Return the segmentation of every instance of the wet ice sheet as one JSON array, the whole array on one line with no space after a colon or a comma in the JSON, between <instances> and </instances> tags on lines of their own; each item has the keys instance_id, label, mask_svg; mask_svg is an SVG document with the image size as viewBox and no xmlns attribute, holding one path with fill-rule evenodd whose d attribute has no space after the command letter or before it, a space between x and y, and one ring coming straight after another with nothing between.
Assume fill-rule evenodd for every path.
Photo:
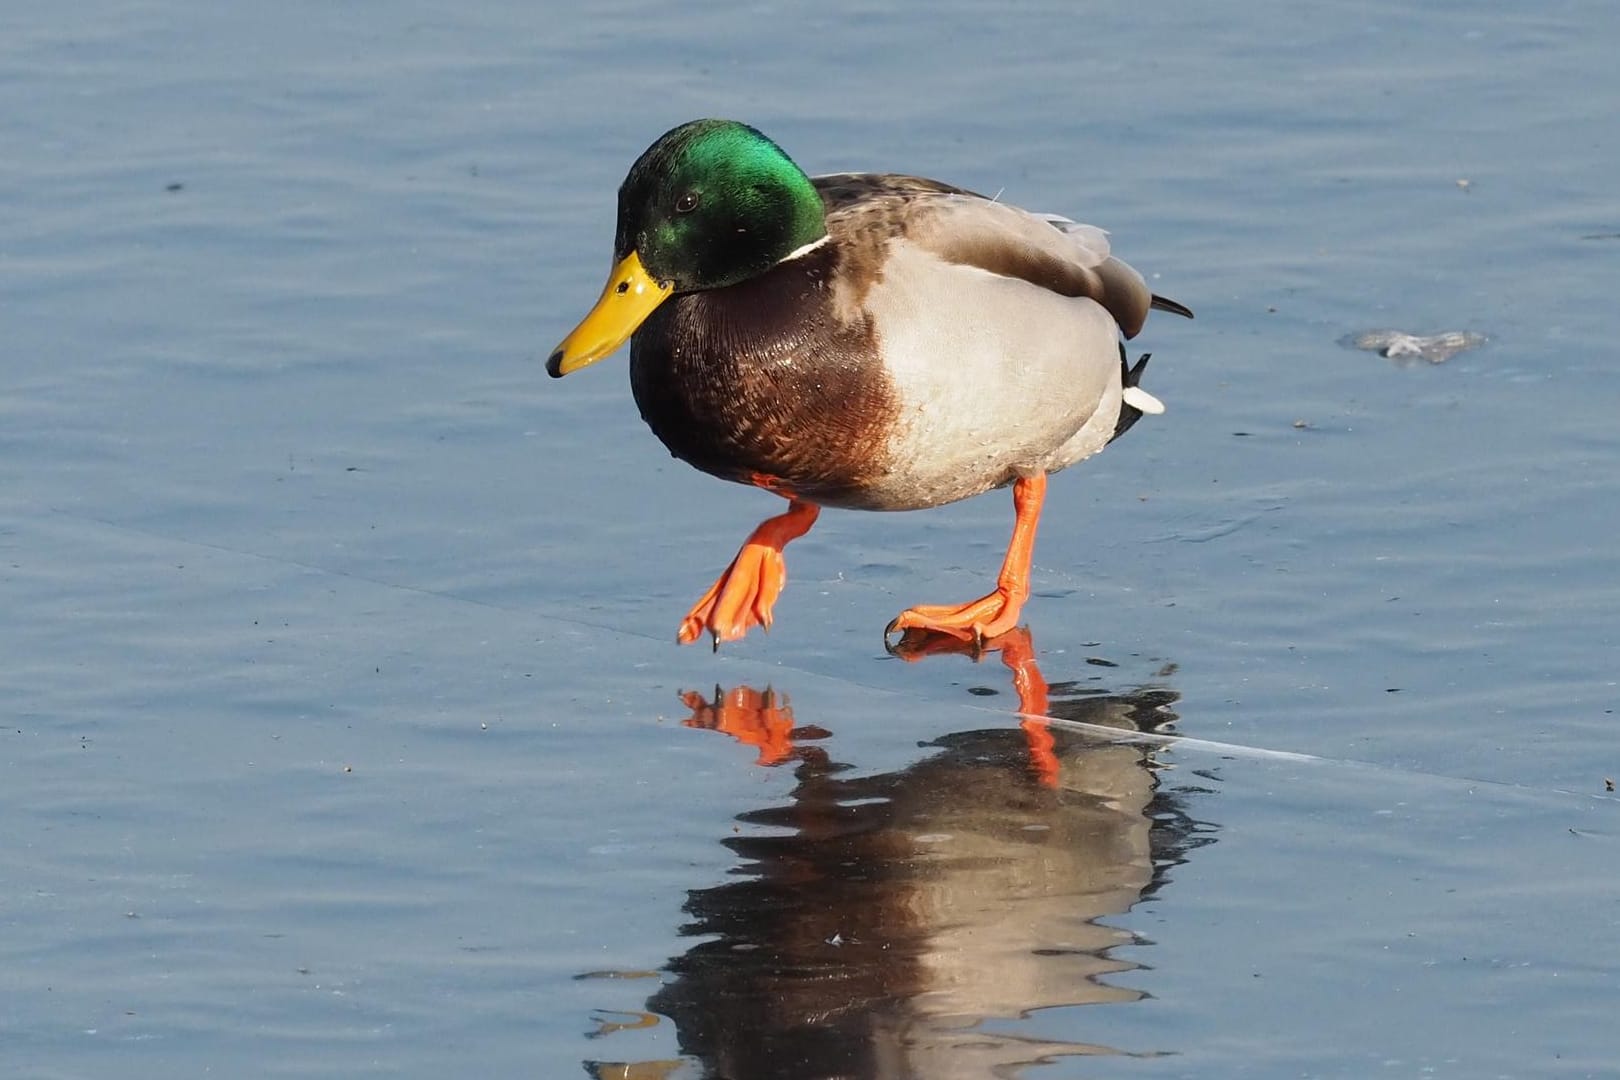
<instances>
[{"instance_id":1,"label":"wet ice sheet","mask_svg":"<svg viewBox=\"0 0 1620 1080\"><path fill-rule=\"evenodd\" d=\"M470 1052L494 1068L565 1074L580 1062L685 1060L697 1076L739 1060L777 1066L811 1051L823 1066L900 1059L932 1076L985 1075L989 1067L1052 1058L1049 1075L1093 1075L1069 1058L1130 1055L1130 1071L1168 1075L1355 1075L1381 1067L1461 1076L1599 1070L1608 1050L1605 1004L1616 991L1615 800L1188 740L1120 744L1115 731L1206 729L1174 670L1125 655L1042 662L1051 681L1057 783L1043 782L1000 659L871 660L870 679L928 671L935 689L922 697L731 656L714 663L730 725L668 644L61 516L16 515L8 516L11 680L30 688L28 709L9 725L5 994L9 1053L26 1075L153 1074L187 1062L273 1058L270 1075L443 1074ZM781 737L770 755L739 721L764 712ZM89 562L106 576L65 588L50 568ZM565 680L543 663L558 648L592 678ZM190 614L178 625L147 593L159 589Z\"/></svg>"},{"instance_id":2,"label":"wet ice sheet","mask_svg":"<svg viewBox=\"0 0 1620 1080\"><path fill-rule=\"evenodd\" d=\"M1459 1076L1602 1075L1606 1052L1592 1038L1617 990L1614 946L1566 928L1612 925L1617 915L1610 863L1616 852L1616 805L1611 801L1337 765L1239 757L1210 764L1203 754L1173 755L1182 768L1206 767L1219 779L1204 812L1219 820L1218 841L1175 872L1176 884L1125 922L1153 943L1120 954L1153 967L1125 980L1151 996L1139 1009L1111 1007L1095 1017L1064 1009L1034 1019L1032 1030L1105 1030L1123 1050L1172 1052L1139 1070L1148 1075L1258 1074L1283 1076L1434 1075ZM1226 939L1234 951L1204 951L1212 934ZM1190 1034L1172 1046L1162 1037L1167 1028Z\"/></svg>"},{"instance_id":3,"label":"wet ice sheet","mask_svg":"<svg viewBox=\"0 0 1620 1080\"><path fill-rule=\"evenodd\" d=\"M576 1075L585 1060L705 1062L735 1043L697 1023L762 968L710 962L713 942L799 950L892 993L806 1068L894 1041L902 1021L950 1050L988 1029L991 1061L1059 1054L1048 1074L1601 1074L1620 1046L1593 1006L1614 998L1612 805L1620 518L1612 355L1616 145L1591 137L1613 119L1612 16L1581 5L1159 7L983 17L983 6L666 14L517 4L237 8L164 3L14 7L0 36L1 207L0 572L0 1061L19 1075ZM1000 661L885 659L878 630L902 606L978 596L1001 556L1011 509L996 496L924 515L827 514L793 550L776 632L714 656L670 645L675 622L772 502L671 463L637 418L617 361L559 387L542 377L542 355L596 293L612 233L612 193L634 153L670 123L714 112L756 121L813 169L913 169L1109 227L1116 249L1200 317L1149 327L1149 389L1169 410L1051 487L1027 615L1057 704L1154 687L1198 744L1161 752L1059 749L1071 797L1041 787ZM726 695L787 702L823 772L684 724ZM1435 366L1348 362L1336 339L1367 326L1488 328L1493 346ZM792 814L829 790L832 817L905 849L854 846L832 863ZM814 883L806 932L742 902L799 871ZM844 958L887 930L911 964L888 975ZM1252 756L1253 748L1317 756L1327 765Z\"/></svg>"},{"instance_id":4,"label":"wet ice sheet","mask_svg":"<svg viewBox=\"0 0 1620 1080\"><path fill-rule=\"evenodd\" d=\"M5 996L10 1052L25 1075L159 1074L184 1063L274 1059L273 1075L443 1074L472 1053L495 1069L573 1070L577 1062L683 1060L697 1074L741 1053L769 1063L812 1046L823 1065L897 1054L933 1075L1050 1058L1049 1075L1094 1075L1098 1054L1150 1074L1357 1075L1376 1067L1454 1075L1600 1074L1609 1046L1603 1016L1614 991L1614 799L1295 754L1218 739L1217 711L1185 696L1203 677L1105 644L1043 654L1055 714L1096 725L1057 732L1063 782L1056 793L1038 782L998 658L934 657L909 666L868 653L847 679L730 651L697 667L665 641L555 621L555 615L189 541L13 502L5 506L7 694L22 706L6 729ZM782 744L736 746L706 730L707 679L778 715ZM1149 753L1105 737L1127 721L1163 725L1192 736ZM1602 749L1576 764L1597 788ZM855 991L865 972L880 979L870 1000ZM796 957L788 977L758 958ZM777 1002L765 1016L738 1002Z\"/></svg>"}]
</instances>

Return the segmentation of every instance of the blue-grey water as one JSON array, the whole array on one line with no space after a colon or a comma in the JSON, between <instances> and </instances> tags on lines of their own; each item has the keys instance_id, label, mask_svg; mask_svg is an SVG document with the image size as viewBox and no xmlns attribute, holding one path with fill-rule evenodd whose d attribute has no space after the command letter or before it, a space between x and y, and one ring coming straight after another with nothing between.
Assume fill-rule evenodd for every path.
<instances>
[{"instance_id":1,"label":"blue-grey water","mask_svg":"<svg viewBox=\"0 0 1620 1080\"><path fill-rule=\"evenodd\" d=\"M1592 1L1206 5L824 5L218 4L97 0L0 10L0 1076L36 1078L246 1076L733 1078L1614 1076L1620 1056L1620 804L1604 783L1620 774L1620 372L1613 284L1620 279L1620 8ZM1116 250L1199 317L1150 323L1148 385L1170 410L1051 484L1024 641L988 656L888 657L879 631L901 607L982 593L1011 526L1005 492L924 514L828 514L793 548L775 629L714 653L672 644L676 622L775 500L673 462L638 420L619 358L553 383L541 361L594 298L610 258L615 188L635 154L673 123L708 114L752 121L813 170L916 171L1110 228ZM1382 329L1486 334L1488 343L1438 364L1395 362L1341 341Z\"/></svg>"}]
</instances>

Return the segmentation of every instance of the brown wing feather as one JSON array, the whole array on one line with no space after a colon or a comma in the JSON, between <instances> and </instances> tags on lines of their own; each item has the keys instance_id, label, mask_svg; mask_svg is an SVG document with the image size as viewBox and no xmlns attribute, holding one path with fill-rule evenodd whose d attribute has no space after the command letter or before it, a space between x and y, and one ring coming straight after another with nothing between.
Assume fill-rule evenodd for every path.
<instances>
[{"instance_id":1,"label":"brown wing feather","mask_svg":"<svg viewBox=\"0 0 1620 1080\"><path fill-rule=\"evenodd\" d=\"M859 296L881 272L883 249L897 236L927 248L941 259L1027 282L1063 295L1090 297L1108 310L1127 338L1137 335L1154 306L1190 315L1183 307L1154 296L1136 270L1108 253L1099 231L1091 247L1047 219L938 181L895 174L838 174L813 178L827 208L829 231L847 256L843 268Z\"/></svg>"},{"instance_id":2,"label":"brown wing feather","mask_svg":"<svg viewBox=\"0 0 1620 1080\"><path fill-rule=\"evenodd\" d=\"M900 174L866 173L841 173L814 177L811 182L820 192L829 215L845 210L863 201L895 200L905 202L924 196L947 194L960 195L975 195L976 193L931 179Z\"/></svg>"},{"instance_id":3,"label":"brown wing feather","mask_svg":"<svg viewBox=\"0 0 1620 1080\"><path fill-rule=\"evenodd\" d=\"M912 233L944 259L1020 279L1065 296L1091 298L1106 308L1128 339L1140 331L1150 310L1152 295L1141 276L1125 262L1107 253L1106 247L1089 247L1048 220L1010 206L957 199L939 209L937 228Z\"/></svg>"}]
</instances>

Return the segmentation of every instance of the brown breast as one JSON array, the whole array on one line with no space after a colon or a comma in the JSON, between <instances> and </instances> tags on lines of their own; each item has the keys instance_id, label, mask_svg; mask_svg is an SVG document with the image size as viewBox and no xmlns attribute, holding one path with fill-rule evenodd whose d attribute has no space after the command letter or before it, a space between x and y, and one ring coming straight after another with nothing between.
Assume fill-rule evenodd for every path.
<instances>
[{"instance_id":1,"label":"brown breast","mask_svg":"<svg viewBox=\"0 0 1620 1080\"><path fill-rule=\"evenodd\" d=\"M869 322L859 315L841 317L832 301L832 277L840 258L840 246L830 242L755 279L723 289L677 295L661 306L633 336L630 366L633 393L645 421L673 455L712 475L834 505L850 500L886 465L886 438L898 411Z\"/></svg>"}]
</instances>

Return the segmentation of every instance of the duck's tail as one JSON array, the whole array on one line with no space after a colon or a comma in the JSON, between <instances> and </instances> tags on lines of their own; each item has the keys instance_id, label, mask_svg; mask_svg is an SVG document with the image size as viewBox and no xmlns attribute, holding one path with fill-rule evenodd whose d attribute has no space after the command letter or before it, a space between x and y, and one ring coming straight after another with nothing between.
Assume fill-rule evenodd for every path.
<instances>
[{"instance_id":1,"label":"duck's tail","mask_svg":"<svg viewBox=\"0 0 1620 1080\"><path fill-rule=\"evenodd\" d=\"M1151 354L1144 353L1133 367L1128 362L1123 342L1120 347L1122 388L1122 400L1115 430L1109 441L1119 438L1144 414L1162 414L1165 410L1163 403L1139 386L1139 381Z\"/></svg>"}]
</instances>

